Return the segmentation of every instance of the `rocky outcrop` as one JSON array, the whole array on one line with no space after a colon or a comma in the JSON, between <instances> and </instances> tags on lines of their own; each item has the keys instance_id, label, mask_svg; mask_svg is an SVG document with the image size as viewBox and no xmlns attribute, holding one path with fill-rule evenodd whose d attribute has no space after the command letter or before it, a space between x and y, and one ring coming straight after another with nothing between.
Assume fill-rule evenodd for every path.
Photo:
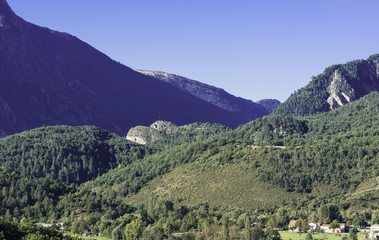
<instances>
[{"instance_id":1,"label":"rocky outcrop","mask_svg":"<svg viewBox=\"0 0 379 240\"><path fill-rule=\"evenodd\" d=\"M151 71L134 69L143 74L153 77L170 84L180 89L181 90L190 94L209 103L221 108L232 113L242 116L245 122L250 121L268 114L269 112L264 108L250 100L245 99L233 96L227 92L223 89L219 88L180 76L173 74L157 71Z\"/></svg>"},{"instance_id":2,"label":"rocky outcrop","mask_svg":"<svg viewBox=\"0 0 379 240\"><path fill-rule=\"evenodd\" d=\"M162 121L160 120L158 121L157 121L152 124L151 124L150 128L154 129L158 131L162 131L163 130L167 133L169 133L172 129L176 128L176 125L171 122L166 121Z\"/></svg>"},{"instance_id":3,"label":"rocky outcrop","mask_svg":"<svg viewBox=\"0 0 379 240\"><path fill-rule=\"evenodd\" d=\"M150 127L142 126L137 126L130 129L127 134L126 139L130 141L142 144L152 143L162 139L163 135L170 134L173 130L177 128L177 126L171 122L165 121L155 121Z\"/></svg>"},{"instance_id":4,"label":"rocky outcrop","mask_svg":"<svg viewBox=\"0 0 379 240\"><path fill-rule=\"evenodd\" d=\"M126 137L127 140L135 142L141 144L146 144L153 143L156 145L170 146L174 146L198 141L208 140L214 137L218 137L223 134L224 134L231 129L219 124L203 123L198 122L185 125L177 126L171 122L165 121L157 121L149 126L138 126L130 129Z\"/></svg>"},{"instance_id":5,"label":"rocky outcrop","mask_svg":"<svg viewBox=\"0 0 379 240\"><path fill-rule=\"evenodd\" d=\"M144 126L136 126L138 127L131 128L128 132L126 138L127 140L141 144L145 144L157 141L158 140L160 135L158 131L153 128Z\"/></svg>"},{"instance_id":6,"label":"rocky outcrop","mask_svg":"<svg viewBox=\"0 0 379 240\"><path fill-rule=\"evenodd\" d=\"M343 76L339 70L336 70L333 75L333 79L329 86L327 90L330 95L327 101L330 107L330 109L334 109L356 100L355 93L354 89L348 83L344 76Z\"/></svg>"}]
</instances>

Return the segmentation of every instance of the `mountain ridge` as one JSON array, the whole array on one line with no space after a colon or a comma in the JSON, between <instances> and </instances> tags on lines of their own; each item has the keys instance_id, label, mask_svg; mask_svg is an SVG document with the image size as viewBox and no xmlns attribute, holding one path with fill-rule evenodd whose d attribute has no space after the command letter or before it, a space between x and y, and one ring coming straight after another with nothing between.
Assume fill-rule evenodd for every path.
<instances>
[{"instance_id":1,"label":"mountain ridge","mask_svg":"<svg viewBox=\"0 0 379 240\"><path fill-rule=\"evenodd\" d=\"M239 97L230 94L223 89L181 76L174 74L164 72L160 71L155 71L135 69L137 71L143 74L154 77L164 82L171 84L179 89L223 109L236 114L243 116L245 122L249 122L250 121L268 114L269 112L264 107L249 100Z\"/></svg>"},{"instance_id":2,"label":"mountain ridge","mask_svg":"<svg viewBox=\"0 0 379 240\"><path fill-rule=\"evenodd\" d=\"M9 134L45 125L67 124L72 125L95 125L124 136L130 128L139 125L146 125L159 119L168 120L180 125L199 121L204 122L217 122L231 127L235 127L245 122L243 116L236 115L210 104L157 79L139 73L113 60L88 44L69 34L55 31L32 24L25 21L13 13L6 1L2 0L3 11L2 24L0 28L0 82L2 87L0 91L0 128Z\"/></svg>"},{"instance_id":3,"label":"mountain ridge","mask_svg":"<svg viewBox=\"0 0 379 240\"><path fill-rule=\"evenodd\" d=\"M278 106L282 103L278 100L276 99L263 99L256 102L256 103L260 105L266 109L269 113L271 113L278 108Z\"/></svg>"},{"instance_id":4,"label":"mountain ridge","mask_svg":"<svg viewBox=\"0 0 379 240\"><path fill-rule=\"evenodd\" d=\"M326 68L323 73L320 74L311 78L310 82L304 87L296 91L282 104L273 112L277 114L310 115L326 112L352 102L360 98L373 91L379 91L379 54L373 54L365 60L358 60L350 61L344 64L333 65Z\"/></svg>"}]
</instances>

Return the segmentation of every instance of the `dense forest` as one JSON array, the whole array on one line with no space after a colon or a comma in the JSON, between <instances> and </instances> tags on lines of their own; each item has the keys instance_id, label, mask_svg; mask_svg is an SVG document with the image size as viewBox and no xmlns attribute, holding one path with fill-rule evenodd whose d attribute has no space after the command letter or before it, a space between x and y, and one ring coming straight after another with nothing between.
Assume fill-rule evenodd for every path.
<instances>
[{"instance_id":1,"label":"dense forest","mask_svg":"<svg viewBox=\"0 0 379 240\"><path fill-rule=\"evenodd\" d=\"M65 233L76 234L90 232L114 239L160 239L164 238L201 239L281 239L275 228L286 228L290 219L301 219L308 221L348 222L354 224L379 223L379 196L376 178L379 174L379 93L374 92L352 103L332 111L313 116L299 116L271 115L231 130L218 125L194 124L166 135L156 144L138 145L107 131L91 126L76 127L64 126L42 127L0 139L0 204L1 225L14 230L15 237L5 230L0 230L5 239L43 239L44 232L30 223L63 224ZM46 239L72 239L49 228ZM231 196L223 189L232 189L237 193ZM208 192L214 192L215 198L209 197ZM194 140L193 134L198 134L199 138ZM267 196L261 200L256 196Z\"/></svg>"},{"instance_id":2,"label":"dense forest","mask_svg":"<svg viewBox=\"0 0 379 240\"><path fill-rule=\"evenodd\" d=\"M0 220L0 239L9 240L14 240L18 239L25 240L79 240L79 238L68 236L51 228L45 228L41 226L38 226L30 224L19 224L12 222Z\"/></svg>"},{"instance_id":3,"label":"dense forest","mask_svg":"<svg viewBox=\"0 0 379 240\"><path fill-rule=\"evenodd\" d=\"M111 169L119 166L128 164L136 159L141 159L146 155L153 153L155 149L129 142L117 135L93 126L76 127L64 126L49 126L35 129L6 137L0 140L0 161L1 165L8 166L12 169L18 170L36 177L44 177L64 183L68 184L75 183L82 183L95 178Z\"/></svg>"}]
</instances>

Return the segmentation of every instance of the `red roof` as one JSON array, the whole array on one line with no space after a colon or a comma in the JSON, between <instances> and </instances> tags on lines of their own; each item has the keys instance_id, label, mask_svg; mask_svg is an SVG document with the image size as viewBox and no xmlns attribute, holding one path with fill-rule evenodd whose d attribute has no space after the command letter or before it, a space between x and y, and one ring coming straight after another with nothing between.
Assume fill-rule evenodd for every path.
<instances>
[{"instance_id":1,"label":"red roof","mask_svg":"<svg viewBox=\"0 0 379 240\"><path fill-rule=\"evenodd\" d=\"M288 225L288 227L295 227L297 222L297 220L291 220Z\"/></svg>"}]
</instances>

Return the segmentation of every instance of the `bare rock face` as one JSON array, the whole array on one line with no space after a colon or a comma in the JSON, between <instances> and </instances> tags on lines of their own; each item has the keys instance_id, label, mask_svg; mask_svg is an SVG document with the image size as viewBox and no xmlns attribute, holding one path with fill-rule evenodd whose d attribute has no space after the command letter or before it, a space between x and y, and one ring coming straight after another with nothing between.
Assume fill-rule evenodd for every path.
<instances>
[{"instance_id":1,"label":"bare rock face","mask_svg":"<svg viewBox=\"0 0 379 240\"><path fill-rule=\"evenodd\" d=\"M329 86L327 90L330 95L327 101L330 107L330 109L334 109L356 100L355 92L351 85L349 85L347 81L344 77L339 70L336 70L333 75L333 79Z\"/></svg>"},{"instance_id":2,"label":"bare rock face","mask_svg":"<svg viewBox=\"0 0 379 240\"><path fill-rule=\"evenodd\" d=\"M138 127L131 128L128 132L126 138L127 140L138 143L139 144L147 144L147 143L156 141L158 136L157 132L158 131L150 127L142 126L136 126Z\"/></svg>"},{"instance_id":3,"label":"bare rock face","mask_svg":"<svg viewBox=\"0 0 379 240\"><path fill-rule=\"evenodd\" d=\"M169 132L171 128L175 128L177 126L172 123L173 122L164 121L158 120L160 121L157 121L152 124L151 124L150 128L152 128L158 131L166 130L167 133L167 131Z\"/></svg>"},{"instance_id":4,"label":"bare rock face","mask_svg":"<svg viewBox=\"0 0 379 240\"><path fill-rule=\"evenodd\" d=\"M177 126L170 122L166 121L157 121L150 125L150 127L142 126L138 126L130 129L127 134L126 139L130 141L142 144L152 143L161 139L162 138L162 134L170 134Z\"/></svg>"}]
</instances>

